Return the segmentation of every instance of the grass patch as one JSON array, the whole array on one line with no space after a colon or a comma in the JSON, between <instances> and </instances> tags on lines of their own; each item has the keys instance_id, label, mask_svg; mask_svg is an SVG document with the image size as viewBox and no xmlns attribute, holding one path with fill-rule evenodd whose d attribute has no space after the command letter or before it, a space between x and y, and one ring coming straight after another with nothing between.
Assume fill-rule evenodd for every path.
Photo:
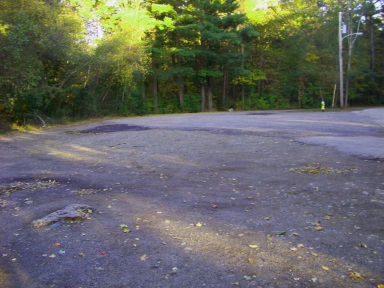
<instances>
[{"instance_id":1,"label":"grass patch","mask_svg":"<svg viewBox=\"0 0 384 288\"><path fill-rule=\"evenodd\" d=\"M18 182L11 184L3 186L0 186L0 195L7 194L9 194L16 191L27 190L25 189L32 190L50 188L60 184L55 180L37 180L33 182Z\"/></svg>"},{"instance_id":2,"label":"grass patch","mask_svg":"<svg viewBox=\"0 0 384 288\"><path fill-rule=\"evenodd\" d=\"M336 174L357 173L357 168L348 168L338 169L331 167L323 167L317 163L313 164L310 164L304 167L298 168L294 168L290 169L290 171L301 174L323 174L327 175Z\"/></svg>"}]
</instances>

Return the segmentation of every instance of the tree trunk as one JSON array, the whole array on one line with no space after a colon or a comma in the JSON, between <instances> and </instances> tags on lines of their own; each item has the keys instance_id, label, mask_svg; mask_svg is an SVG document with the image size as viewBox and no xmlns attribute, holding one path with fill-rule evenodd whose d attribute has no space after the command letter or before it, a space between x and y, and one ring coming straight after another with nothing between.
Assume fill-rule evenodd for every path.
<instances>
[{"instance_id":1,"label":"tree trunk","mask_svg":"<svg viewBox=\"0 0 384 288\"><path fill-rule=\"evenodd\" d=\"M351 65L352 53L352 46L349 47L348 57L347 72L346 76L345 91L344 107L347 108L348 108L349 104L348 105L349 94L350 76Z\"/></svg>"},{"instance_id":2,"label":"tree trunk","mask_svg":"<svg viewBox=\"0 0 384 288\"><path fill-rule=\"evenodd\" d=\"M372 15L370 15L369 20L370 39L370 53L371 51L370 67L371 72L374 73L375 69L376 62L375 57L375 46L374 27L374 23ZM372 0L370 2L372 5Z\"/></svg>"},{"instance_id":3,"label":"tree trunk","mask_svg":"<svg viewBox=\"0 0 384 288\"><path fill-rule=\"evenodd\" d=\"M235 104L237 100L237 88L235 84L233 84L232 87L232 98L234 102ZM234 109L235 107L230 107ZM234 105L236 106L236 104Z\"/></svg>"},{"instance_id":4,"label":"tree trunk","mask_svg":"<svg viewBox=\"0 0 384 288\"><path fill-rule=\"evenodd\" d=\"M183 77L181 76L179 76L177 77L178 81L178 85L179 103L181 111L184 111L184 107L183 102L184 102L183 89L184 84L183 83ZM178 66L179 68L183 66L182 65L181 57L179 54L178 59Z\"/></svg>"},{"instance_id":5,"label":"tree trunk","mask_svg":"<svg viewBox=\"0 0 384 288\"><path fill-rule=\"evenodd\" d=\"M183 81L181 76L179 77L178 78L178 89L179 99L179 103L181 111L184 111L184 103L183 105L184 100L183 85Z\"/></svg>"},{"instance_id":6,"label":"tree trunk","mask_svg":"<svg viewBox=\"0 0 384 288\"><path fill-rule=\"evenodd\" d=\"M205 112L205 99L206 101L205 97L206 99L205 94L205 83L202 83L201 86L201 112Z\"/></svg>"},{"instance_id":7,"label":"tree trunk","mask_svg":"<svg viewBox=\"0 0 384 288\"><path fill-rule=\"evenodd\" d=\"M298 105L300 110L302 107L302 102L304 90L304 85L303 80L300 76L298 87Z\"/></svg>"},{"instance_id":8,"label":"tree trunk","mask_svg":"<svg viewBox=\"0 0 384 288\"><path fill-rule=\"evenodd\" d=\"M242 111L246 110L245 109L245 98L244 83L241 85L241 89L242 105ZM241 64L242 69L244 70L244 44L241 44L242 63Z\"/></svg>"},{"instance_id":9,"label":"tree trunk","mask_svg":"<svg viewBox=\"0 0 384 288\"><path fill-rule=\"evenodd\" d=\"M207 86L208 92L207 90L208 94L208 110L211 111L212 111L213 107L213 103L212 88L212 79L210 79L212 78L208 79L208 88Z\"/></svg>"},{"instance_id":10,"label":"tree trunk","mask_svg":"<svg viewBox=\"0 0 384 288\"><path fill-rule=\"evenodd\" d=\"M152 88L154 100L154 113L157 114L158 112L158 85L156 73L156 58L154 57L152 57L152 67L153 75L152 84Z\"/></svg>"},{"instance_id":11,"label":"tree trunk","mask_svg":"<svg viewBox=\"0 0 384 288\"><path fill-rule=\"evenodd\" d=\"M226 70L224 71L223 80L223 87L222 102L222 106L223 110L225 110L227 109L226 102L228 87L228 70Z\"/></svg>"},{"instance_id":12,"label":"tree trunk","mask_svg":"<svg viewBox=\"0 0 384 288\"><path fill-rule=\"evenodd\" d=\"M263 93L263 89L262 84L263 84L262 79L259 79L257 85L258 86L257 91L258 94L262 94ZM262 70L263 68L264 61L264 57L265 56L261 55L259 61L260 59L259 64L259 69Z\"/></svg>"}]
</instances>

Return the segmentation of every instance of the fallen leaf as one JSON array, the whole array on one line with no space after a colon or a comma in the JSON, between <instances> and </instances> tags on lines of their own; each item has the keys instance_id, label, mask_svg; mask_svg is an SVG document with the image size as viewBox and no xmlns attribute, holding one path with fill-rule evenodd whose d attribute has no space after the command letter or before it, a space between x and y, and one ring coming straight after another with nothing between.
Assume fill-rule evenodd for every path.
<instances>
[{"instance_id":1,"label":"fallen leaf","mask_svg":"<svg viewBox=\"0 0 384 288\"><path fill-rule=\"evenodd\" d=\"M367 244L363 243L359 243L361 244L359 246L364 248L368 248Z\"/></svg>"},{"instance_id":2,"label":"fallen leaf","mask_svg":"<svg viewBox=\"0 0 384 288\"><path fill-rule=\"evenodd\" d=\"M58 247L62 245L61 244L57 242L53 244L54 247Z\"/></svg>"},{"instance_id":3,"label":"fallen leaf","mask_svg":"<svg viewBox=\"0 0 384 288\"><path fill-rule=\"evenodd\" d=\"M141 256L140 259L142 261L144 261L148 259L148 256L145 254Z\"/></svg>"},{"instance_id":4,"label":"fallen leaf","mask_svg":"<svg viewBox=\"0 0 384 288\"><path fill-rule=\"evenodd\" d=\"M331 218L331 216L327 215L322 218L325 220L330 220Z\"/></svg>"},{"instance_id":5,"label":"fallen leaf","mask_svg":"<svg viewBox=\"0 0 384 288\"><path fill-rule=\"evenodd\" d=\"M259 246L255 244L251 244L247 246L251 247L250 248L254 249L259 248Z\"/></svg>"},{"instance_id":6,"label":"fallen leaf","mask_svg":"<svg viewBox=\"0 0 384 288\"><path fill-rule=\"evenodd\" d=\"M290 250L292 251L296 251L299 250L295 247L291 247Z\"/></svg>"},{"instance_id":7,"label":"fallen leaf","mask_svg":"<svg viewBox=\"0 0 384 288\"><path fill-rule=\"evenodd\" d=\"M105 269L106 268L100 267L95 267L95 270L104 271Z\"/></svg>"},{"instance_id":8,"label":"fallen leaf","mask_svg":"<svg viewBox=\"0 0 384 288\"><path fill-rule=\"evenodd\" d=\"M315 226L314 230L315 229L317 231L322 231L323 229L323 227L321 226Z\"/></svg>"},{"instance_id":9,"label":"fallen leaf","mask_svg":"<svg viewBox=\"0 0 384 288\"><path fill-rule=\"evenodd\" d=\"M298 244L297 247L300 248L305 248L304 244Z\"/></svg>"},{"instance_id":10,"label":"fallen leaf","mask_svg":"<svg viewBox=\"0 0 384 288\"><path fill-rule=\"evenodd\" d=\"M196 225L196 227L202 227L204 225L200 222L199 221Z\"/></svg>"},{"instance_id":11,"label":"fallen leaf","mask_svg":"<svg viewBox=\"0 0 384 288\"><path fill-rule=\"evenodd\" d=\"M123 228L127 228L129 226L126 224L120 224L120 228L123 229Z\"/></svg>"},{"instance_id":12,"label":"fallen leaf","mask_svg":"<svg viewBox=\"0 0 384 288\"><path fill-rule=\"evenodd\" d=\"M360 273L356 272L349 272L349 277L354 280L360 280L364 278L364 275Z\"/></svg>"},{"instance_id":13,"label":"fallen leaf","mask_svg":"<svg viewBox=\"0 0 384 288\"><path fill-rule=\"evenodd\" d=\"M319 255L319 254L312 252L311 251L311 255L315 257L318 257Z\"/></svg>"},{"instance_id":14,"label":"fallen leaf","mask_svg":"<svg viewBox=\"0 0 384 288\"><path fill-rule=\"evenodd\" d=\"M378 284L377 288L384 288L384 284Z\"/></svg>"},{"instance_id":15,"label":"fallen leaf","mask_svg":"<svg viewBox=\"0 0 384 288\"><path fill-rule=\"evenodd\" d=\"M128 233L132 231L126 228L124 228L123 231L124 233Z\"/></svg>"},{"instance_id":16,"label":"fallen leaf","mask_svg":"<svg viewBox=\"0 0 384 288\"><path fill-rule=\"evenodd\" d=\"M329 271L330 269L328 267L324 266L322 266L322 269L326 271Z\"/></svg>"},{"instance_id":17,"label":"fallen leaf","mask_svg":"<svg viewBox=\"0 0 384 288\"><path fill-rule=\"evenodd\" d=\"M99 251L99 255L105 255L106 253L106 251Z\"/></svg>"}]
</instances>

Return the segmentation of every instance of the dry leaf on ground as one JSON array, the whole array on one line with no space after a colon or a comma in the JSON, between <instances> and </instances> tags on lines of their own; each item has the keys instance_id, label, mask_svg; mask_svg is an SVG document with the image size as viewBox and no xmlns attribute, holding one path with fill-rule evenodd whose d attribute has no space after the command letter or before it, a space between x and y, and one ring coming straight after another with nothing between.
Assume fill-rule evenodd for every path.
<instances>
[{"instance_id":1,"label":"dry leaf on ground","mask_svg":"<svg viewBox=\"0 0 384 288\"><path fill-rule=\"evenodd\" d=\"M255 244L251 244L247 246L251 247L250 248L254 249L259 248L259 246Z\"/></svg>"},{"instance_id":2,"label":"dry leaf on ground","mask_svg":"<svg viewBox=\"0 0 384 288\"><path fill-rule=\"evenodd\" d=\"M349 272L349 278L350 278L354 280L359 280L364 278L364 275L360 273L356 272Z\"/></svg>"}]
</instances>

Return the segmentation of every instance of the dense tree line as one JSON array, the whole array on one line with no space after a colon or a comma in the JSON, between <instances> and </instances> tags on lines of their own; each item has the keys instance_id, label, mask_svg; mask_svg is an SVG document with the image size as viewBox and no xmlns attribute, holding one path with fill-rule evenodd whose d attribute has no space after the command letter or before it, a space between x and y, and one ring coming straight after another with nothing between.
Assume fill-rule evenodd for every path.
<instances>
[{"instance_id":1,"label":"dense tree line","mask_svg":"<svg viewBox=\"0 0 384 288\"><path fill-rule=\"evenodd\" d=\"M1 0L0 6L0 120L24 123L36 117L41 120L49 118L81 118L106 115L135 115L157 113L191 112L233 109L274 109L319 107L321 101L343 108L352 105L382 105L384 101L384 57L383 6L379 0L323 0L238 0L126 0L122 1L102 0ZM343 15L342 22L348 26L348 31L343 36L345 99L338 98L339 84L339 45L337 38L340 27L339 12Z\"/></svg>"}]
</instances>

